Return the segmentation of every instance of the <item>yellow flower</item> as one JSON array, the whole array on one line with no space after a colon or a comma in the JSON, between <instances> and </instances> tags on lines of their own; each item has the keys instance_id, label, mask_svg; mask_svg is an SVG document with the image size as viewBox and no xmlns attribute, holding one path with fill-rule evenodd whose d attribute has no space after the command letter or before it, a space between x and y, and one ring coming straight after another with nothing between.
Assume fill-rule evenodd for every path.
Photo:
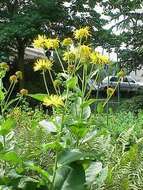
<instances>
[{"instance_id":1,"label":"yellow flower","mask_svg":"<svg viewBox=\"0 0 143 190\"><path fill-rule=\"evenodd\" d=\"M113 95L115 91L116 90L110 87L108 88L107 89L107 95L108 97Z\"/></svg>"},{"instance_id":2,"label":"yellow flower","mask_svg":"<svg viewBox=\"0 0 143 190\"><path fill-rule=\"evenodd\" d=\"M45 48L45 42L47 39L45 35L38 35L37 39L34 40L33 44L34 48Z\"/></svg>"},{"instance_id":3,"label":"yellow flower","mask_svg":"<svg viewBox=\"0 0 143 190\"><path fill-rule=\"evenodd\" d=\"M78 53L78 57L82 60L86 60L90 58L91 52L91 48L90 47L85 45L80 45L82 46L79 46L77 53Z\"/></svg>"},{"instance_id":4,"label":"yellow flower","mask_svg":"<svg viewBox=\"0 0 143 190\"><path fill-rule=\"evenodd\" d=\"M71 62L75 61L76 56L74 52L70 51L66 52L63 54L63 60L66 61Z\"/></svg>"},{"instance_id":5,"label":"yellow flower","mask_svg":"<svg viewBox=\"0 0 143 190\"><path fill-rule=\"evenodd\" d=\"M69 45L73 44L73 42L71 38L65 38L62 43L63 46L71 46Z\"/></svg>"},{"instance_id":6,"label":"yellow flower","mask_svg":"<svg viewBox=\"0 0 143 190\"><path fill-rule=\"evenodd\" d=\"M51 68L53 64L51 60L47 59L38 59L35 64L34 67L34 71L42 71L51 70Z\"/></svg>"},{"instance_id":7,"label":"yellow flower","mask_svg":"<svg viewBox=\"0 0 143 190\"><path fill-rule=\"evenodd\" d=\"M64 103L61 97L56 95L50 95L50 96L45 98L43 102L44 105L49 106L53 106L57 107L64 106Z\"/></svg>"},{"instance_id":8,"label":"yellow flower","mask_svg":"<svg viewBox=\"0 0 143 190\"><path fill-rule=\"evenodd\" d=\"M56 37L55 39L47 39L45 42L45 47L48 49L55 49L59 47L59 41Z\"/></svg>"},{"instance_id":9,"label":"yellow flower","mask_svg":"<svg viewBox=\"0 0 143 190\"><path fill-rule=\"evenodd\" d=\"M90 58L92 63L95 64L108 64L109 62L109 58L106 56L101 55L99 52L93 52L92 54L91 52Z\"/></svg>"},{"instance_id":10,"label":"yellow flower","mask_svg":"<svg viewBox=\"0 0 143 190\"><path fill-rule=\"evenodd\" d=\"M101 59L102 64L109 64L110 62L108 57L104 55L103 56L102 54Z\"/></svg>"},{"instance_id":11,"label":"yellow flower","mask_svg":"<svg viewBox=\"0 0 143 190\"><path fill-rule=\"evenodd\" d=\"M74 35L76 39L88 38L86 37L90 36L90 34L89 27L85 27L78 30L75 30Z\"/></svg>"}]
</instances>

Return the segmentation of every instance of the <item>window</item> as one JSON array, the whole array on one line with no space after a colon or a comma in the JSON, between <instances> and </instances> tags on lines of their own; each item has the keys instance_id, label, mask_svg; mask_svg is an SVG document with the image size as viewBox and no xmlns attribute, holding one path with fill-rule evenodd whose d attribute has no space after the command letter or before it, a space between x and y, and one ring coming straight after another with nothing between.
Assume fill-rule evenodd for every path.
<instances>
[{"instance_id":1,"label":"window","mask_svg":"<svg viewBox=\"0 0 143 190\"><path fill-rule=\"evenodd\" d=\"M135 83L135 82L132 78L128 78L128 82L131 83Z\"/></svg>"},{"instance_id":2,"label":"window","mask_svg":"<svg viewBox=\"0 0 143 190\"><path fill-rule=\"evenodd\" d=\"M136 82L131 78L127 78L126 76L123 80L123 82L134 83Z\"/></svg>"},{"instance_id":3,"label":"window","mask_svg":"<svg viewBox=\"0 0 143 190\"><path fill-rule=\"evenodd\" d=\"M112 82L118 82L118 78L116 77L111 77L110 80Z\"/></svg>"},{"instance_id":4,"label":"window","mask_svg":"<svg viewBox=\"0 0 143 190\"><path fill-rule=\"evenodd\" d=\"M123 80L123 82L128 82L128 78L126 77L124 77Z\"/></svg>"}]
</instances>

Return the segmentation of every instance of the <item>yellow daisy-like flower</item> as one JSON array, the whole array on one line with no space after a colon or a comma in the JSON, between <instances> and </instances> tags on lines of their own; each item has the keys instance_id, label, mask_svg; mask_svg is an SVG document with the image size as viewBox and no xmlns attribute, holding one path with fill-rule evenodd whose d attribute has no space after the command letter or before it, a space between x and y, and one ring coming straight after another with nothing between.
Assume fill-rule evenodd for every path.
<instances>
[{"instance_id":1,"label":"yellow daisy-like flower","mask_svg":"<svg viewBox=\"0 0 143 190\"><path fill-rule=\"evenodd\" d=\"M85 45L80 45L82 46L79 46L77 53L78 53L78 57L82 60L86 60L90 58L91 52L91 48L90 47Z\"/></svg>"},{"instance_id":2,"label":"yellow daisy-like flower","mask_svg":"<svg viewBox=\"0 0 143 190\"><path fill-rule=\"evenodd\" d=\"M110 62L108 56L102 55L101 58L102 64L109 64Z\"/></svg>"},{"instance_id":3,"label":"yellow daisy-like flower","mask_svg":"<svg viewBox=\"0 0 143 190\"><path fill-rule=\"evenodd\" d=\"M108 88L107 89L107 95L108 97L111 96L115 93L115 89L110 87Z\"/></svg>"},{"instance_id":4,"label":"yellow daisy-like flower","mask_svg":"<svg viewBox=\"0 0 143 190\"><path fill-rule=\"evenodd\" d=\"M69 45L73 44L73 42L71 38L65 38L62 43L63 46L71 46Z\"/></svg>"},{"instance_id":5,"label":"yellow daisy-like flower","mask_svg":"<svg viewBox=\"0 0 143 190\"><path fill-rule=\"evenodd\" d=\"M34 48L45 48L45 42L47 39L45 35L38 35L37 39L34 40L33 44Z\"/></svg>"},{"instance_id":6,"label":"yellow daisy-like flower","mask_svg":"<svg viewBox=\"0 0 143 190\"><path fill-rule=\"evenodd\" d=\"M76 57L75 53L71 51L67 51L69 52L65 52L63 55L63 60L66 61L70 62L74 62Z\"/></svg>"},{"instance_id":7,"label":"yellow daisy-like flower","mask_svg":"<svg viewBox=\"0 0 143 190\"><path fill-rule=\"evenodd\" d=\"M90 36L90 34L89 27L85 27L78 30L75 30L74 35L75 38L77 39L88 38L86 37Z\"/></svg>"},{"instance_id":8,"label":"yellow daisy-like flower","mask_svg":"<svg viewBox=\"0 0 143 190\"><path fill-rule=\"evenodd\" d=\"M57 107L64 106L64 103L61 97L56 95L51 95L48 97L44 98L43 103L45 106L53 106Z\"/></svg>"},{"instance_id":9,"label":"yellow daisy-like flower","mask_svg":"<svg viewBox=\"0 0 143 190\"><path fill-rule=\"evenodd\" d=\"M92 63L95 64L108 64L109 62L109 58L106 56L101 55L99 52L93 52L92 54L91 52L90 58Z\"/></svg>"},{"instance_id":10,"label":"yellow daisy-like flower","mask_svg":"<svg viewBox=\"0 0 143 190\"><path fill-rule=\"evenodd\" d=\"M47 39L45 42L45 47L48 49L55 49L59 47L59 45L60 41L56 38L54 39Z\"/></svg>"},{"instance_id":11,"label":"yellow daisy-like flower","mask_svg":"<svg viewBox=\"0 0 143 190\"><path fill-rule=\"evenodd\" d=\"M38 59L35 64L34 67L34 71L42 71L51 70L53 64L51 60L47 59Z\"/></svg>"}]
</instances>

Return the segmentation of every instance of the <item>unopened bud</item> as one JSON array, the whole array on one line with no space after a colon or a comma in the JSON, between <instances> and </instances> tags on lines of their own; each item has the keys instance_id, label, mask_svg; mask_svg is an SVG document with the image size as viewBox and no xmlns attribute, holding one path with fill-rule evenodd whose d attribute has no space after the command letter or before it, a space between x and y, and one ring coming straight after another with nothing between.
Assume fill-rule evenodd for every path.
<instances>
[{"instance_id":1,"label":"unopened bud","mask_svg":"<svg viewBox=\"0 0 143 190\"><path fill-rule=\"evenodd\" d=\"M57 79L57 80L54 81L54 85L55 87L59 87L61 85L61 81Z\"/></svg>"},{"instance_id":2,"label":"unopened bud","mask_svg":"<svg viewBox=\"0 0 143 190\"><path fill-rule=\"evenodd\" d=\"M16 84L17 80L17 76L15 75L11 75L9 79L11 83L12 82L15 82Z\"/></svg>"},{"instance_id":3,"label":"unopened bud","mask_svg":"<svg viewBox=\"0 0 143 190\"><path fill-rule=\"evenodd\" d=\"M26 96L28 94L28 90L26 89L22 89L21 88L20 93L22 96Z\"/></svg>"},{"instance_id":4,"label":"unopened bud","mask_svg":"<svg viewBox=\"0 0 143 190\"><path fill-rule=\"evenodd\" d=\"M122 70L118 72L117 75L119 78L123 78L125 76L125 72L126 71Z\"/></svg>"},{"instance_id":5,"label":"unopened bud","mask_svg":"<svg viewBox=\"0 0 143 190\"><path fill-rule=\"evenodd\" d=\"M108 97L113 95L115 91L115 89L109 87L108 89L107 87L107 95Z\"/></svg>"},{"instance_id":6,"label":"unopened bud","mask_svg":"<svg viewBox=\"0 0 143 190\"><path fill-rule=\"evenodd\" d=\"M5 69L7 72L9 69L9 65L7 63L3 62L1 63L0 64L0 68Z\"/></svg>"},{"instance_id":7,"label":"unopened bud","mask_svg":"<svg viewBox=\"0 0 143 190\"><path fill-rule=\"evenodd\" d=\"M69 73L72 73L75 69L75 65L69 65L67 70L68 70Z\"/></svg>"},{"instance_id":8,"label":"unopened bud","mask_svg":"<svg viewBox=\"0 0 143 190\"><path fill-rule=\"evenodd\" d=\"M21 71L18 71L14 74L16 75L18 79L22 80L23 76L22 77L22 72Z\"/></svg>"}]
</instances>

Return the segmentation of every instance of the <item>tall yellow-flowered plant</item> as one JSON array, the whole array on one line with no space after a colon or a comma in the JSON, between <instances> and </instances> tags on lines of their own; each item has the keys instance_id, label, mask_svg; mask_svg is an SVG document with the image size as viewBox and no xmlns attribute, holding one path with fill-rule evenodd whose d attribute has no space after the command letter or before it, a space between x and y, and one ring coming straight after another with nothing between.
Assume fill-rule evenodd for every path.
<instances>
[{"instance_id":1,"label":"tall yellow-flowered plant","mask_svg":"<svg viewBox=\"0 0 143 190\"><path fill-rule=\"evenodd\" d=\"M38 48L42 48L44 50L50 50L55 51L63 72L65 73L63 74L75 75L79 68L83 68L84 71L85 67L84 65L92 64L93 66L92 68L100 66L100 67L110 63L109 59L108 57L97 52L92 48L92 45L87 44L87 39L91 36L91 32L89 27L82 27L84 28L76 29L73 33L73 39L68 37L64 39L60 42L60 41L57 37L55 38L48 38L44 35L40 35L35 39L33 43L34 47ZM53 61L50 60L52 59L43 58L45 59L39 59L35 62L34 67L34 71L41 71L43 72L43 76L46 89L49 96L48 97L44 99L44 105L49 106L56 106L54 107L63 106L64 104L60 94L60 90L57 90L57 86L54 81L58 81L57 80L53 78L52 71ZM48 85L46 82L45 72L48 71L54 87L57 94L55 95L51 95L49 94ZM60 47L64 48L62 56L59 54L58 49ZM86 84L84 75L83 77L82 82L82 84ZM83 89L84 93L85 91L85 86Z\"/></svg>"}]
</instances>

